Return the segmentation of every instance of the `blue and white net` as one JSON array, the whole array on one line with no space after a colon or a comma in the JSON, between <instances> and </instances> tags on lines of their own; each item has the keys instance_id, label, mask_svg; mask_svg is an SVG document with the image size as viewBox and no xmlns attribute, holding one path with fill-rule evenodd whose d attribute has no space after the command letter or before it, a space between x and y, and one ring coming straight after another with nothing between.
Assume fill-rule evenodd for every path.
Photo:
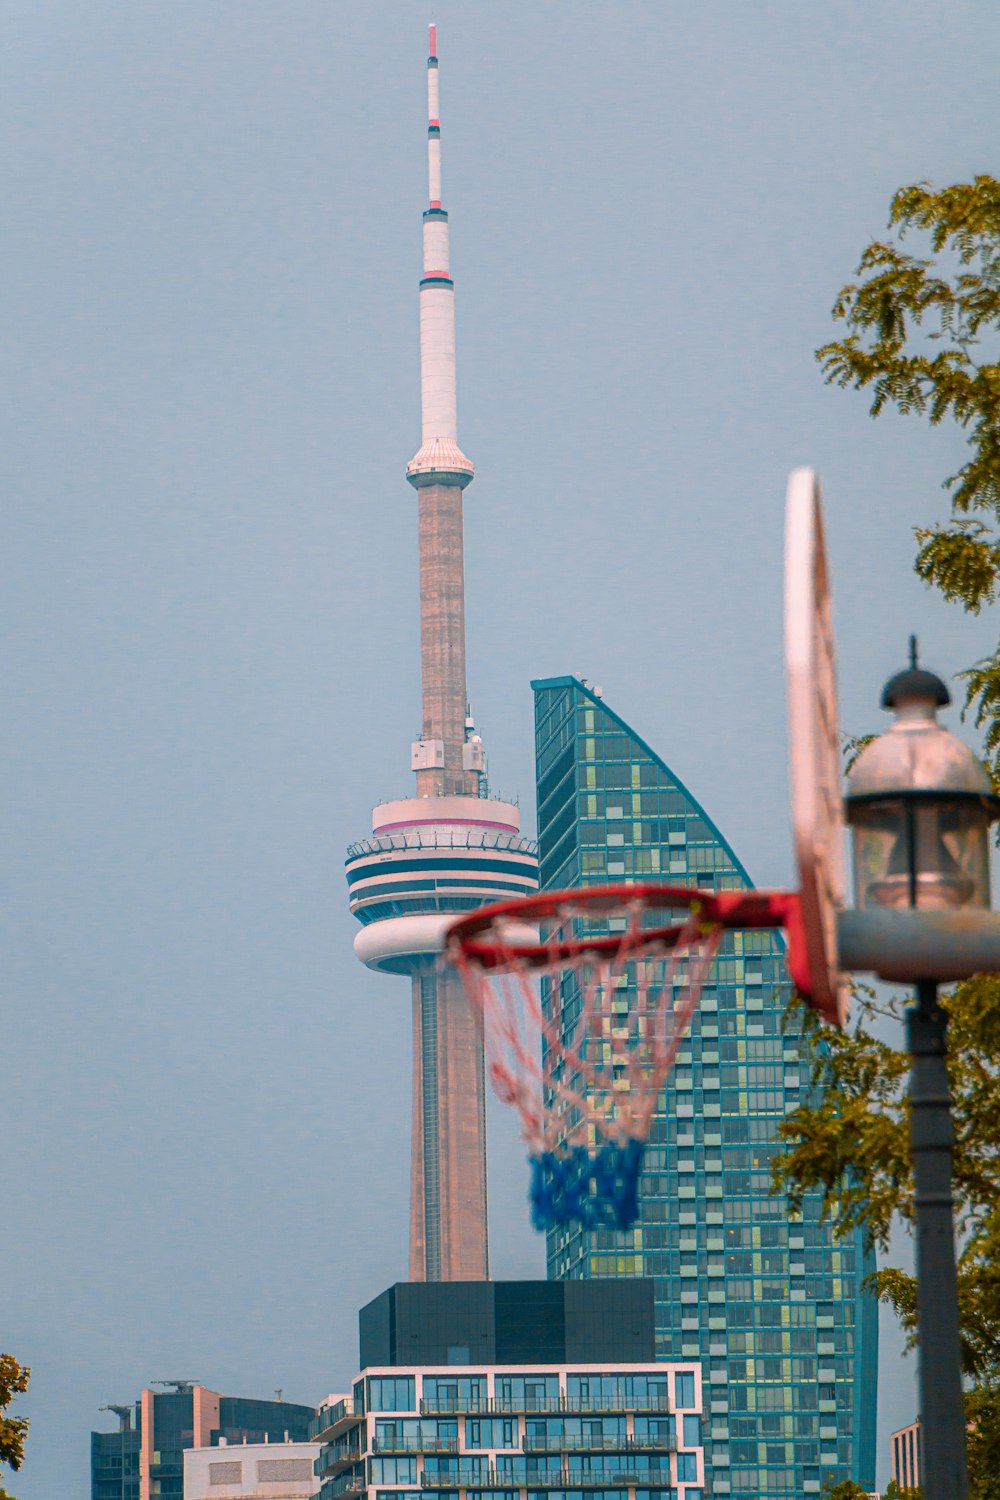
<instances>
[{"instance_id":1,"label":"blue and white net","mask_svg":"<svg viewBox=\"0 0 1000 1500\"><path fill-rule=\"evenodd\" d=\"M594 905L594 892L569 893L526 944L524 922L499 915L489 928L487 945L451 946L446 957L459 968L484 1037L487 1075L498 1098L518 1111L531 1165L530 1203L533 1223L538 1230L568 1224L626 1230L639 1218L638 1185L644 1151L664 1084L716 953L722 928L685 909L680 919L631 900L626 886L612 904Z\"/></svg>"}]
</instances>

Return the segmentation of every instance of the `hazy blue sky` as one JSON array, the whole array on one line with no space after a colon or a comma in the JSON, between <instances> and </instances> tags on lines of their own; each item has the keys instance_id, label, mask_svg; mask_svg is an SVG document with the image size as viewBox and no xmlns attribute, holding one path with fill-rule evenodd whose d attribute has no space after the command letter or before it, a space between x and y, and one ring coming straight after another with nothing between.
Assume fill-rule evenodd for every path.
<instances>
[{"instance_id":1,"label":"hazy blue sky","mask_svg":"<svg viewBox=\"0 0 1000 1500\"><path fill-rule=\"evenodd\" d=\"M892 418L871 424L863 400L824 388L811 353L830 333L829 307L900 183L997 170L999 21L993 0L756 0L416 4L408 0L7 0L1 9L6 493L3 536L6 963L3 1040L4 1219L0 1342L32 1364L30 1457L15 1490L25 1500L86 1500L89 1432L102 1403L130 1401L149 1379L192 1376L225 1391L317 1401L355 1371L357 1306L406 1272L409 1035L406 987L356 964L341 868L345 844L368 831L371 802L409 791L408 744L419 727L415 507L403 470L418 442L417 286L425 186L425 23L440 23L445 186L457 282L461 440L479 469L466 506L471 689L499 791L518 791L532 820L531 676L586 673L703 800L761 884L790 879L779 595L783 490L789 468L811 462L826 479L846 728L878 727L877 692L916 628L929 664L950 675L991 645L996 628L943 607L912 576L912 525L943 513L939 479L961 455L955 437ZM542 1244L526 1224L524 1168L512 1119L493 1112L491 1189L495 1275L543 1274ZM885 1338L884 1429L913 1415L912 1375Z\"/></svg>"}]
</instances>

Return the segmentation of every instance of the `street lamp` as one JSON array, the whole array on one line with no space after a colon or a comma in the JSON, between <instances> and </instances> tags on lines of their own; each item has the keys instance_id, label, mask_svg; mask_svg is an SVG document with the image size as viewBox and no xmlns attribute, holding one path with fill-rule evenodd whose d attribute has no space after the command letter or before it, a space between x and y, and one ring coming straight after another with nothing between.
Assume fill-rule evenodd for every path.
<instances>
[{"instance_id":1,"label":"street lamp","mask_svg":"<svg viewBox=\"0 0 1000 1500\"><path fill-rule=\"evenodd\" d=\"M937 711L952 701L944 682L918 665L915 639L911 637L909 667L888 681L881 704L896 713L892 727L862 750L849 775L845 809L852 837L858 933L870 932L876 947L895 937L895 976L914 980L917 1002L907 1009L907 1036L911 1062L910 1145L914 1171L919 1344L924 1500L966 1500L967 1486L952 1195L953 1124L946 1067L947 1014L938 1003L938 979L975 973L972 942L963 958L963 923L981 941L989 904L989 826L1000 813L987 771L964 743L937 722ZM986 919L985 940L995 941L995 924ZM922 967L922 960L933 953L938 961ZM870 966L886 975L884 963Z\"/></svg>"}]
</instances>

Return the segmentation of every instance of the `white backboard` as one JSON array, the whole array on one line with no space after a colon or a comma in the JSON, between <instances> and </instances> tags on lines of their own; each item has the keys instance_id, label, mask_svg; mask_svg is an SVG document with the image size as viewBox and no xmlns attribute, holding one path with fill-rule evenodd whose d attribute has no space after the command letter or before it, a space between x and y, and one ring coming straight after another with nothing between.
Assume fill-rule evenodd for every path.
<instances>
[{"instance_id":1,"label":"white backboard","mask_svg":"<svg viewBox=\"0 0 1000 1500\"><path fill-rule=\"evenodd\" d=\"M844 821L841 786L842 770L834 640L819 479L810 469L798 469L791 474L787 488L785 544L785 638L792 816L813 1005L831 1024L845 1025L850 991L836 968L836 912L844 903Z\"/></svg>"}]
</instances>

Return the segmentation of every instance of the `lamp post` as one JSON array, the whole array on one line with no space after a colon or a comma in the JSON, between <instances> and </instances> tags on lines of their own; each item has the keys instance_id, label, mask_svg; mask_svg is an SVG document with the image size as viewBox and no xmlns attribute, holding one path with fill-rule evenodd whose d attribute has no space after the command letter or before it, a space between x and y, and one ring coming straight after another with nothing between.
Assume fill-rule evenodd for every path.
<instances>
[{"instance_id":1,"label":"lamp post","mask_svg":"<svg viewBox=\"0 0 1000 1500\"><path fill-rule=\"evenodd\" d=\"M934 939L960 946L963 917L989 910L989 825L1000 813L987 772L966 745L937 722L937 711L952 701L944 682L918 665L915 639L911 637L909 667L888 681L880 703L897 715L890 729L867 746L850 772L845 808L852 835L856 903L861 919L885 930L914 935L914 968L919 964L921 927ZM919 1346L919 1383L923 1445L922 1484L925 1500L966 1500L968 1489L962 1388L952 1190L953 1123L946 1067L948 1017L937 1000L941 965L929 966L925 976L910 972L917 993L906 1017L910 1060L910 1147L914 1173ZM954 975L965 972L953 955L945 970Z\"/></svg>"}]
</instances>

